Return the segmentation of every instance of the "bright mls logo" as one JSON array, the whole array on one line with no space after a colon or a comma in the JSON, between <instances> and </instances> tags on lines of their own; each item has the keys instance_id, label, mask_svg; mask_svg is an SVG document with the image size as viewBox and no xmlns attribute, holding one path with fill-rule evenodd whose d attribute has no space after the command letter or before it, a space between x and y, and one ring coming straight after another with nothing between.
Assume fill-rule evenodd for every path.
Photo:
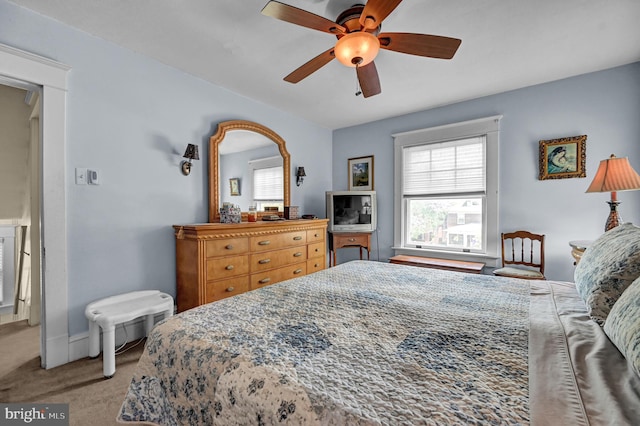
<instances>
[{"instance_id":1,"label":"bright mls logo","mask_svg":"<svg viewBox=\"0 0 640 426\"><path fill-rule=\"evenodd\" d=\"M23 403L15 403L13 404L0 404L0 424L5 425L23 425L27 424L53 426L69 426L69 404L45 404Z\"/></svg>"}]
</instances>

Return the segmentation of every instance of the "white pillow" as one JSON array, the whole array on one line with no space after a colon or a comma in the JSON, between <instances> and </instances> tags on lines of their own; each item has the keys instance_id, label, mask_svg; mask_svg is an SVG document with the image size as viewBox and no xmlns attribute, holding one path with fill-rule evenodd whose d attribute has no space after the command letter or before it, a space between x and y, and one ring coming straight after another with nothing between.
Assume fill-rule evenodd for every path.
<instances>
[{"instance_id":1,"label":"white pillow","mask_svg":"<svg viewBox=\"0 0 640 426\"><path fill-rule=\"evenodd\" d=\"M625 290L611 310L604 326L604 330L607 335L631 365L636 373L640 376L640 278L638 278Z\"/></svg>"},{"instance_id":2,"label":"white pillow","mask_svg":"<svg viewBox=\"0 0 640 426\"><path fill-rule=\"evenodd\" d=\"M587 305L590 317L603 326L610 311L620 296L633 281L640 276L640 227L627 223L616 227L606 232L587 248L583 256L575 269L574 278L577 290L580 295Z\"/></svg>"}]
</instances>

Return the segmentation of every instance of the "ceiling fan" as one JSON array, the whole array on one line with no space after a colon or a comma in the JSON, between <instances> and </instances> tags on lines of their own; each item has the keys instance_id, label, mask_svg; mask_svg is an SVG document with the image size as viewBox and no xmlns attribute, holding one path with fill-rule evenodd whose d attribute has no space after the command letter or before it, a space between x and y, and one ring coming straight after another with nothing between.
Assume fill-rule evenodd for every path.
<instances>
[{"instance_id":1,"label":"ceiling fan","mask_svg":"<svg viewBox=\"0 0 640 426\"><path fill-rule=\"evenodd\" d=\"M276 1L271 1L262 9L262 14L301 26L335 35L338 40L335 46L320 54L298 68L284 78L286 82L297 83L336 58L347 67L355 67L361 91L365 98L381 93L380 82L374 60L380 48L408 54L441 59L452 59L461 43L460 39L425 34L389 32L380 34L381 22L400 4L402 0L369 0L366 5L358 4L343 11L337 18L335 22L307 11Z\"/></svg>"}]
</instances>

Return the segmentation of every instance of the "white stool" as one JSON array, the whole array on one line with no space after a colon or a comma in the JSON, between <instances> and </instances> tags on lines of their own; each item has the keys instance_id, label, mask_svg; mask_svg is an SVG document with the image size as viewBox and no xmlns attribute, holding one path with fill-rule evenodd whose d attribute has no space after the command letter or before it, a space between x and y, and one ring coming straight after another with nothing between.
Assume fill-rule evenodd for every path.
<instances>
[{"instance_id":1,"label":"white stool","mask_svg":"<svg viewBox=\"0 0 640 426\"><path fill-rule=\"evenodd\" d=\"M103 373L105 378L111 378L115 373L115 329L116 325L144 316L145 330L145 337L149 334L154 325L154 314L163 313L165 319L173 315L174 305L173 298L169 295L156 290L146 290L127 293L105 298L91 303L85 308L85 315L89 321L89 357L96 358L100 352L100 328L102 328L103 336Z\"/></svg>"}]
</instances>

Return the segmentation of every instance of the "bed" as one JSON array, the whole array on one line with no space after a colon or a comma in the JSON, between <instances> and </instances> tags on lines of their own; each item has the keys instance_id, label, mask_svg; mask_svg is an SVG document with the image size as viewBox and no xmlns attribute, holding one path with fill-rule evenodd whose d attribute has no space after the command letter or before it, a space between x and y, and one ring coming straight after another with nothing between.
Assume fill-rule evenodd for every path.
<instances>
[{"instance_id":1,"label":"bed","mask_svg":"<svg viewBox=\"0 0 640 426\"><path fill-rule=\"evenodd\" d=\"M141 422L166 425L288 424L303 425L528 424L543 425L632 425L640 419L640 376L636 368L610 340L574 283L524 280L437 270L379 262L353 261L332 268L185 311L158 324L150 334L118 417L119 422Z\"/></svg>"}]
</instances>

